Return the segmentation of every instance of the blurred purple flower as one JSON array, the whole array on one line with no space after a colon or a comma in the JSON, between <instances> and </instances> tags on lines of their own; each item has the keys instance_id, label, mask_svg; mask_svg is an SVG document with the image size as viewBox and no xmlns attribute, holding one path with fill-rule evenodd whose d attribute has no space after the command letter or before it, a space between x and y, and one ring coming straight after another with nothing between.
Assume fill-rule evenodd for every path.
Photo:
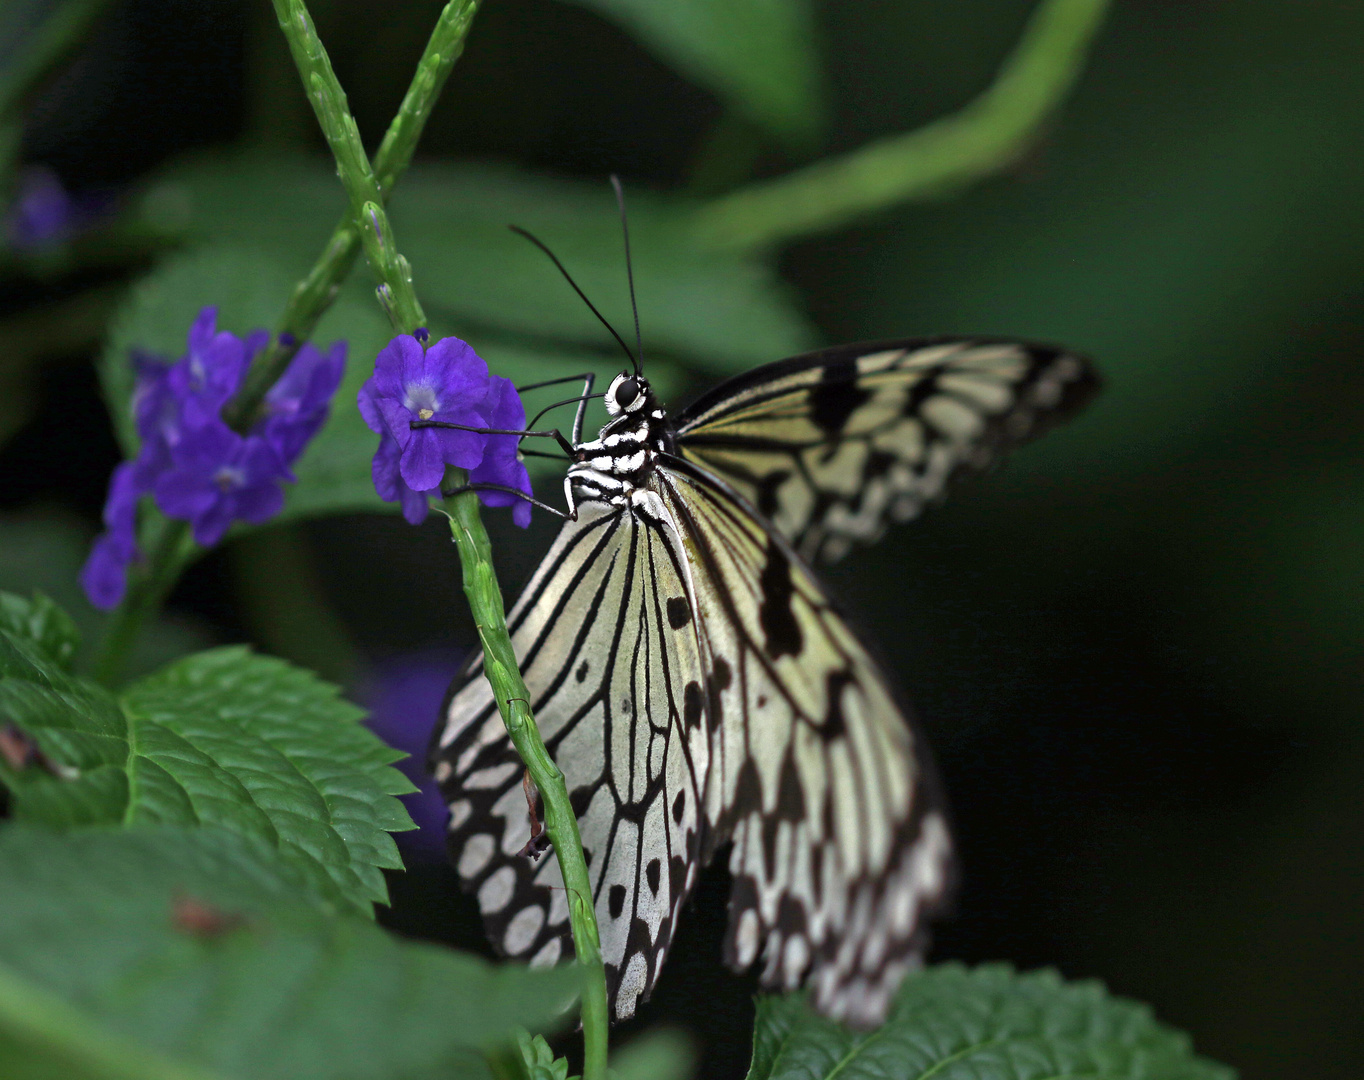
<instances>
[{"instance_id":1,"label":"blurred purple flower","mask_svg":"<svg viewBox=\"0 0 1364 1080\"><path fill-rule=\"evenodd\" d=\"M121 601L126 587L126 567L137 555L135 528L136 505L140 494L137 471L133 463L125 462L116 467L111 477L109 493L103 514L106 531L97 541L80 575L81 584L95 606L105 610L113 608Z\"/></svg>"},{"instance_id":2,"label":"blurred purple flower","mask_svg":"<svg viewBox=\"0 0 1364 1080\"><path fill-rule=\"evenodd\" d=\"M447 464L470 470L474 482L506 484L530 493L529 476L517 453L516 436L493 436L444 428L411 427L414 422L432 420L478 427L522 428L525 413L511 380L489 375L486 364L464 341L450 336L426 347L427 331L419 330L417 335L401 335L392 339L377 356L375 372L360 390L357 403L367 426L381 437L372 465L372 478L382 500L401 503L405 519L416 525L426 518L429 495L439 489ZM524 527L530 521L530 505L508 492L479 492L484 502L492 507L518 503L513 519Z\"/></svg>"},{"instance_id":3,"label":"blurred purple flower","mask_svg":"<svg viewBox=\"0 0 1364 1080\"><path fill-rule=\"evenodd\" d=\"M346 343L338 340L324 354L310 343L304 343L282 377L266 395L266 416L263 433L276 447L286 462L295 461L306 445L326 421L331 400L343 377L346 358Z\"/></svg>"},{"instance_id":4,"label":"blurred purple flower","mask_svg":"<svg viewBox=\"0 0 1364 1080\"><path fill-rule=\"evenodd\" d=\"M104 515L107 532L97 540L80 578L93 605L108 610L124 596L127 566L137 558L135 510L141 495L152 494L164 514L192 523L195 540L206 547L219 541L235 519L259 524L278 513L284 501L280 481L294 479L289 467L324 422L345 365L345 342L334 343L325 355L306 342L267 397L265 416L245 437L229 429L220 417L222 407L239 389L254 356L268 343L268 333L257 329L243 338L216 328L216 308L205 307L188 333L186 354L174 363L136 350L131 358L137 375L131 406L141 446L136 458L119 466L113 475Z\"/></svg>"},{"instance_id":5,"label":"blurred purple flower","mask_svg":"<svg viewBox=\"0 0 1364 1080\"><path fill-rule=\"evenodd\" d=\"M443 861L448 810L434 780L428 774L425 767L428 742L438 720L444 696L460 665L448 654L417 654L380 663L367 691L360 698L371 711L367 725L388 744L411 755L396 765L421 790L401 797L419 830L395 834L396 841L409 857Z\"/></svg>"},{"instance_id":6,"label":"blurred purple flower","mask_svg":"<svg viewBox=\"0 0 1364 1080\"><path fill-rule=\"evenodd\" d=\"M6 214L6 231L12 246L23 251L38 251L62 243L90 224L106 210L112 200L99 196L71 196L56 173L44 166L32 166L20 172L14 198Z\"/></svg>"},{"instance_id":7,"label":"blurred purple flower","mask_svg":"<svg viewBox=\"0 0 1364 1080\"><path fill-rule=\"evenodd\" d=\"M156 479L152 490L158 506L167 516L191 522L196 543L206 547L217 544L235 519L259 525L281 511L284 497L277 481L295 479L277 449L267 437L252 434L243 438L220 420L211 420L188 430L180 441L170 449L171 467Z\"/></svg>"}]
</instances>

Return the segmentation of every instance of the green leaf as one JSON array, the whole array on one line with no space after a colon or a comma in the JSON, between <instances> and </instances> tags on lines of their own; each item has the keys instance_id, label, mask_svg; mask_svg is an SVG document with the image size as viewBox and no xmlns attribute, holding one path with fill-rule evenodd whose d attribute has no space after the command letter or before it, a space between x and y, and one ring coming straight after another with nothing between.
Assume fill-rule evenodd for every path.
<instances>
[{"instance_id":1,"label":"green leaf","mask_svg":"<svg viewBox=\"0 0 1364 1080\"><path fill-rule=\"evenodd\" d=\"M1233 1071L1193 1054L1189 1037L1157 1022L1148 1007L1109 995L1098 982L1066 983L1052 970L1019 975L1006 965L988 965L973 969L948 963L907 977L884 1026L870 1032L856 1032L812 1013L801 995L760 998L749 1080L900 1080L933 1076L935 1080L1032 1080L1068 1077L1113 1080L1233 1080Z\"/></svg>"},{"instance_id":2,"label":"green leaf","mask_svg":"<svg viewBox=\"0 0 1364 1080\"><path fill-rule=\"evenodd\" d=\"M429 164L411 168L388 208L400 249L409 259L428 315L477 345L479 336L519 335L549 357L565 345L590 346L608 355L615 345L543 255L506 228L512 222L530 229L554 249L589 296L628 340L633 326L627 290L620 224L609 185L550 179L504 166ZM692 240L691 201L644 192L629 193L630 226L646 358L651 377L659 353L720 373L731 373L811 347L815 334L794 306L792 293L764 258L711 251ZM197 158L171 169L144 194L142 213L149 220L172 217L193 241L231 243L273 253L274 262L293 278L305 272L345 204L333 169L322 162L254 156ZM362 270L343 288L343 296L372 307L374 286ZM176 347L183 350L184 321Z\"/></svg>"},{"instance_id":3,"label":"green leaf","mask_svg":"<svg viewBox=\"0 0 1364 1080\"><path fill-rule=\"evenodd\" d=\"M403 757L360 723L364 711L341 698L338 689L280 660L253 654L243 647L227 647L196 654L130 686L122 700L136 735L136 758L129 777L136 793L128 816L131 821L231 824L236 830L267 839L303 868L326 873L352 903L388 900L381 869L403 866L389 832L415 828L397 796L417 789L390 764Z\"/></svg>"},{"instance_id":4,"label":"green leaf","mask_svg":"<svg viewBox=\"0 0 1364 1080\"><path fill-rule=\"evenodd\" d=\"M688 1037L682 1032L665 1028L660 1030L651 1030L633 1039L625 1046L612 1055L610 1070L614 1080L684 1080L693 1075L696 1064L696 1051Z\"/></svg>"},{"instance_id":5,"label":"green leaf","mask_svg":"<svg viewBox=\"0 0 1364 1080\"><path fill-rule=\"evenodd\" d=\"M38 755L22 767L0 761L0 776L13 792L17 818L57 827L151 823L223 827L274 846L308 878L316 892L338 904L369 912L369 902L388 899L381 869L402 867L391 833L415 827L396 796L416 789L390 763L402 757L359 723L363 711L340 698L337 689L280 660L232 647L194 654L130 686L119 701L102 688L72 676L28 638L0 627L0 711L34 742Z\"/></svg>"},{"instance_id":6,"label":"green leaf","mask_svg":"<svg viewBox=\"0 0 1364 1080\"><path fill-rule=\"evenodd\" d=\"M258 841L217 830L150 828L60 836L12 825L0 833L0 971L77 1011L94 1028L192 1071L248 1080L383 1080L390 1077L487 1075L480 1055L512 1044L518 1026L541 1030L560 1024L580 978L571 966L538 973L515 965L497 966L435 946L402 942L363 920L325 917L298 897L307 886L296 868ZM82 1033L31 1024L0 992L0 1034L17 1031L56 1056ZM131 1071L63 1075L138 1075Z\"/></svg>"},{"instance_id":7,"label":"green leaf","mask_svg":"<svg viewBox=\"0 0 1364 1080\"><path fill-rule=\"evenodd\" d=\"M44 594L36 590L31 601L11 593L0 593L0 628L27 639L65 670L70 672L79 642L79 635L73 620Z\"/></svg>"},{"instance_id":8,"label":"green leaf","mask_svg":"<svg viewBox=\"0 0 1364 1080\"><path fill-rule=\"evenodd\" d=\"M616 22L692 81L712 91L726 104L798 148L807 150L819 135L825 117L813 11L808 0L676 0L667 4L652 0L568 0Z\"/></svg>"}]
</instances>

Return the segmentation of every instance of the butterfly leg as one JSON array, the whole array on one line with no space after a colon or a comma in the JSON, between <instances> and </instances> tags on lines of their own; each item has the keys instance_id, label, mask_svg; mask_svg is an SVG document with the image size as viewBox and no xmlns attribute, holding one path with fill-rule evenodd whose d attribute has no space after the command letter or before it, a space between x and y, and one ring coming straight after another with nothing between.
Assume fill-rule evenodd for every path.
<instances>
[{"instance_id":1,"label":"butterfly leg","mask_svg":"<svg viewBox=\"0 0 1364 1080\"><path fill-rule=\"evenodd\" d=\"M577 402L578 406L572 430L571 442L576 446L581 442L583 426L587 402L595 397L600 397L605 395L595 395L591 393L595 378L595 372L586 372L580 374L528 385L517 389L518 393L571 381L583 380L583 390L580 395L557 402L542 409L527 426L533 427L548 411L566 404Z\"/></svg>"},{"instance_id":2,"label":"butterfly leg","mask_svg":"<svg viewBox=\"0 0 1364 1080\"><path fill-rule=\"evenodd\" d=\"M477 434L488 435L516 435L522 438L533 437L554 438L571 459L577 460L577 451L573 444L566 439L558 429L534 431L490 428L458 424L450 422L433 420L417 420L410 423L410 429L437 428L466 431Z\"/></svg>"},{"instance_id":3,"label":"butterfly leg","mask_svg":"<svg viewBox=\"0 0 1364 1080\"><path fill-rule=\"evenodd\" d=\"M566 520L577 520L576 508L567 513L534 498L520 489L507 485L492 483L471 483L447 490L443 488L441 493L443 498L449 498L466 492L491 491L498 491L514 495L523 499L532 505Z\"/></svg>"}]
</instances>

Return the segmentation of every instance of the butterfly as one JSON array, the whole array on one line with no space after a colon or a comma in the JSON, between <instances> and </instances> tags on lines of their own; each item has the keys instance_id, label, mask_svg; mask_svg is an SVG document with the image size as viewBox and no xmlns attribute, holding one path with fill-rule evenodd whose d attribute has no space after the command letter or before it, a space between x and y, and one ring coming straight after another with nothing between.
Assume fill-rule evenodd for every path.
<instances>
[{"instance_id":1,"label":"butterfly","mask_svg":"<svg viewBox=\"0 0 1364 1080\"><path fill-rule=\"evenodd\" d=\"M843 346L773 363L721 384L674 417L666 411L637 367L615 377L604 397L608 419L595 440L582 442L580 406L565 483L570 517L508 617L509 630L542 735L566 780L587 857L613 1019L631 1017L657 980L697 873L727 844L733 883L724 957L738 971L763 958L762 984L787 991L806 983L820 1012L864 1027L880 1022L902 977L923 956L927 921L945 904L953 877L953 846L944 805L924 741L889 677L810 567L879 538L889 522L912 519L960 473L976 471L1083 405L1099 386L1090 363L1067 350L987 338L944 338ZM522 770L476 656L453 684L433 744L432 765L450 809L450 849L462 886L476 896L492 942L504 955L540 965L571 955L568 903L556 857L527 858L528 822Z\"/></svg>"}]
</instances>

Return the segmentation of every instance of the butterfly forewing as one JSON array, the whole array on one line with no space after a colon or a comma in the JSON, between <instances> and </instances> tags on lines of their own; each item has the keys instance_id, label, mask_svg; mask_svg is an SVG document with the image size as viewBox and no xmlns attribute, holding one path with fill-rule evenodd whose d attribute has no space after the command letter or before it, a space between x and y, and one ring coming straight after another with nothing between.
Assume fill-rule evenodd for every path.
<instances>
[{"instance_id":1,"label":"butterfly forewing","mask_svg":"<svg viewBox=\"0 0 1364 1080\"><path fill-rule=\"evenodd\" d=\"M770 365L717 387L680 416L676 438L678 453L724 478L778 528L807 559L840 557L854 545L875 542L890 520L907 521L940 495L954 474L987 467L1003 449L1033 437L1086 402L1098 386L1091 366L1082 358L1059 349L1016 342L974 338L895 342L841 347Z\"/></svg>"},{"instance_id":2,"label":"butterfly forewing","mask_svg":"<svg viewBox=\"0 0 1364 1080\"><path fill-rule=\"evenodd\" d=\"M631 1016L639 996L650 990L669 945L680 906L695 877L708 746L695 695L704 676L684 557L674 533L589 503L577 521L568 523L507 621L540 732L564 776L580 824L615 1017ZM477 896L493 944L511 957L546 964L571 955L567 899L553 850L536 862L521 854L530 832L520 761L507 735L478 662L457 679L436 753L436 774L451 805L451 851L464 888Z\"/></svg>"}]
</instances>

